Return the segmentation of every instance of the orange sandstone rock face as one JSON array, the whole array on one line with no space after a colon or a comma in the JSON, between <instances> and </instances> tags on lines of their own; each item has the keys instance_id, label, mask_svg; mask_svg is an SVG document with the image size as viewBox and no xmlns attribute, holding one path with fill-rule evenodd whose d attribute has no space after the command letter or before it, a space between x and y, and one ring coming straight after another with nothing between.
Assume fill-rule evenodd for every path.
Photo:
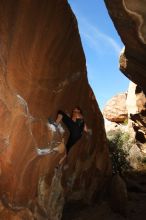
<instances>
[{"instance_id":1,"label":"orange sandstone rock face","mask_svg":"<svg viewBox=\"0 0 146 220\"><path fill-rule=\"evenodd\" d=\"M106 175L109 174L109 161L103 121L103 118L97 104L93 93L87 81L85 59L78 31L76 20L67 2L63 0L52 0L12 1L2 0L0 4L0 114L0 198L1 202L0 219L48 219L55 220L60 219L64 203L64 198L73 199L81 199L89 202L94 196L94 194L100 192L106 181ZM54 169L63 155L63 153L50 154L42 156L38 156L36 148L52 148L53 144L65 137L65 143L67 139L67 133L58 133L50 129L47 124L47 117L55 117L58 109L67 110L69 113L75 105L80 105L85 113L85 119L88 126L92 129L93 133L90 137L84 134L81 140L72 149L69 156L69 168L65 171L55 171Z\"/></svg>"},{"instance_id":2,"label":"orange sandstone rock face","mask_svg":"<svg viewBox=\"0 0 146 220\"><path fill-rule=\"evenodd\" d=\"M109 13L120 36L125 46L125 50L122 53L120 59L120 68L123 73L132 81L135 82L146 94L146 64L145 60L146 56L146 20L145 16L146 12L146 5L145 1L134 0L118 0L120 1L115 0L111 1L109 0L105 0L106 5L108 9Z\"/></svg>"}]
</instances>

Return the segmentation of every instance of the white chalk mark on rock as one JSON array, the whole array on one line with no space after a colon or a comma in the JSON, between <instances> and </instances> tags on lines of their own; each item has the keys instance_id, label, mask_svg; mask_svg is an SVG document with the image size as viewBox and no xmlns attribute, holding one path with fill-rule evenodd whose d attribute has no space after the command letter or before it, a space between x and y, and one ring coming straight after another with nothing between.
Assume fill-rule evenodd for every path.
<instances>
[{"instance_id":1,"label":"white chalk mark on rock","mask_svg":"<svg viewBox=\"0 0 146 220\"><path fill-rule=\"evenodd\" d=\"M73 73L71 77L68 79L63 80L65 81L60 82L56 89L53 90L53 93L61 93L59 92L63 91L63 89L71 83L72 83L80 79L81 73L82 72L76 72L78 73Z\"/></svg>"}]
</instances>

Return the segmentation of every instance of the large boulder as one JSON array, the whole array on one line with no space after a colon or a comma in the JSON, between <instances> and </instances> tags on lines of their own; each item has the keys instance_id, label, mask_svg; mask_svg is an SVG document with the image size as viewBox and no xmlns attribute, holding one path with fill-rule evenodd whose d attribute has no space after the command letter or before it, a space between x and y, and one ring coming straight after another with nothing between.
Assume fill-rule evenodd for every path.
<instances>
[{"instance_id":1,"label":"large boulder","mask_svg":"<svg viewBox=\"0 0 146 220\"><path fill-rule=\"evenodd\" d=\"M128 117L128 114L126 106L126 101L127 95L126 93L123 93L116 95L109 100L106 104L103 110L103 114L106 119L112 122L121 123L125 121Z\"/></svg>"},{"instance_id":2,"label":"large boulder","mask_svg":"<svg viewBox=\"0 0 146 220\"><path fill-rule=\"evenodd\" d=\"M109 14L125 46L125 50L123 50L123 51L120 58L120 68L123 73L132 81L135 82L146 94L146 64L145 60L146 56L146 19L145 15L146 13L146 4L145 0L140 1L138 0L132 1L134 0L111 0L113 1L108 0L104 0L106 4Z\"/></svg>"},{"instance_id":3,"label":"large boulder","mask_svg":"<svg viewBox=\"0 0 146 220\"><path fill-rule=\"evenodd\" d=\"M47 219L56 220L61 219L62 211L65 199L78 199L90 202L96 193L101 191L106 182L106 177L109 173L109 162L106 137L105 132L103 118L87 79L86 63L77 26L77 22L67 2L63 0L33 0L29 1L19 0L2 0L0 3L0 64L0 117L1 121L0 128L0 198L3 210L0 214L0 219L39 219ZM63 152L44 156L37 155L37 148L52 148L65 137L65 143L68 135L57 131L47 124L47 118L51 116L55 118L58 109L66 110L71 113L72 108L77 105L83 109L86 123L92 130L92 136L83 135L82 139L74 146L68 158L70 168L66 171L55 171L55 167L63 156Z\"/></svg>"}]
</instances>

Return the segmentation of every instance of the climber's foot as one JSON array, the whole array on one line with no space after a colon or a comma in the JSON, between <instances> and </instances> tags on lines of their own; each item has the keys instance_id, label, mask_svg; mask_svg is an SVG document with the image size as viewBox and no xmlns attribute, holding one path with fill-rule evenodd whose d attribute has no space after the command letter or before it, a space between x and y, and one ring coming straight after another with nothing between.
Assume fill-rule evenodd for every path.
<instances>
[{"instance_id":1,"label":"climber's foot","mask_svg":"<svg viewBox=\"0 0 146 220\"><path fill-rule=\"evenodd\" d=\"M51 124L55 126L56 129L58 127L58 125L52 118L48 118L49 125L50 124Z\"/></svg>"}]
</instances>

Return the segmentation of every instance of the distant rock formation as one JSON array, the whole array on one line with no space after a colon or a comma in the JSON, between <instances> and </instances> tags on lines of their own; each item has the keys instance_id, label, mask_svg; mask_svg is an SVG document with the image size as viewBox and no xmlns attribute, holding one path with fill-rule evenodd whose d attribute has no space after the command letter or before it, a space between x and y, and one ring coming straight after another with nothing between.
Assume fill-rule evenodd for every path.
<instances>
[{"instance_id":1,"label":"distant rock formation","mask_svg":"<svg viewBox=\"0 0 146 220\"><path fill-rule=\"evenodd\" d=\"M146 153L146 97L142 90L135 84L131 82L129 86L127 99L126 102L127 107L128 111L129 121L129 127L132 127L135 133L135 137L138 145L141 149L142 151Z\"/></svg>"},{"instance_id":2,"label":"distant rock formation","mask_svg":"<svg viewBox=\"0 0 146 220\"><path fill-rule=\"evenodd\" d=\"M146 157L146 99L145 94L141 90L135 83L131 82L130 82L127 94L126 97L128 98L123 99L122 105L118 105L118 109L116 103L118 103L120 99L119 95L113 97L107 104L104 109L103 114L105 118L105 126L107 135L113 135L120 131L124 133L129 133L129 140L128 140L131 144L130 148L126 149L127 150L129 154L129 158L131 166L136 169L146 169L145 163L141 162L144 161ZM123 105L127 112L127 117L125 121L124 120L124 119L120 121L118 117L121 113L123 110Z\"/></svg>"},{"instance_id":3,"label":"distant rock formation","mask_svg":"<svg viewBox=\"0 0 146 220\"><path fill-rule=\"evenodd\" d=\"M57 220L61 219L62 210L64 205L64 199L75 199L83 200L89 203L97 192L101 192L110 171L108 152L103 117L98 107L96 100L87 80L86 65L85 59L78 30L76 19L71 10L67 2L63 0L45 0L39 1L35 0L27 1L15 0L11 1L3 0L0 3L0 94L0 199L0 219L44 219ZM55 167L63 156L63 152L54 154L42 155L37 154L43 149L46 150L54 148L61 142L63 136L67 140L67 131L64 135L47 125L47 117L55 118L58 109L66 110L71 113L72 108L78 104L83 110L86 123L92 130L92 136L84 135L80 141L74 146L69 156L69 168L65 171L55 170Z\"/></svg>"},{"instance_id":4,"label":"distant rock formation","mask_svg":"<svg viewBox=\"0 0 146 220\"><path fill-rule=\"evenodd\" d=\"M110 121L118 123L122 123L123 122L128 118L128 114L126 106L126 101L127 95L126 93L122 93L117 95L116 95L109 100L105 106L103 110L103 113L104 117Z\"/></svg>"}]
</instances>

